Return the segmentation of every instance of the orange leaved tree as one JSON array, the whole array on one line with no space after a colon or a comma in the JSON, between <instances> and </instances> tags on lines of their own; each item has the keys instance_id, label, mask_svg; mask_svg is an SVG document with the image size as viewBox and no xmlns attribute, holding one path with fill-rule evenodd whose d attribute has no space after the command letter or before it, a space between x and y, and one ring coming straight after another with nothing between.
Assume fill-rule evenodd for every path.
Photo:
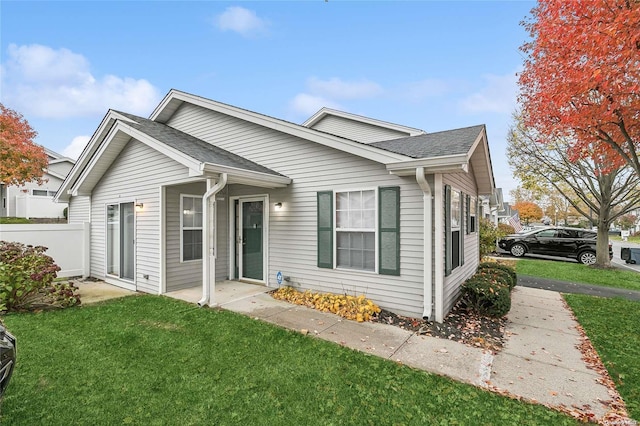
<instances>
[{"instance_id":1,"label":"orange leaved tree","mask_svg":"<svg viewBox=\"0 0 640 426\"><path fill-rule=\"evenodd\" d=\"M519 215L520 220L524 222L527 226L531 221L537 221L542 219L543 213L542 209L536 204L532 202L528 201L520 201L513 206L513 209L517 210Z\"/></svg>"},{"instance_id":2,"label":"orange leaved tree","mask_svg":"<svg viewBox=\"0 0 640 426\"><path fill-rule=\"evenodd\" d=\"M532 12L533 18L523 24L533 39L520 48L527 56L519 81L520 91L519 100L523 108L525 123L547 137L566 137L572 141L570 152L572 158L590 158L597 162L617 167L626 163L640 175L640 36L640 1L634 0L595 1L591 0L540 0Z\"/></svg>"},{"instance_id":3,"label":"orange leaved tree","mask_svg":"<svg viewBox=\"0 0 640 426\"><path fill-rule=\"evenodd\" d=\"M48 158L42 146L33 143L36 133L22 115L0 103L0 183L7 185L20 185L30 181L41 183L44 170L48 165Z\"/></svg>"}]
</instances>

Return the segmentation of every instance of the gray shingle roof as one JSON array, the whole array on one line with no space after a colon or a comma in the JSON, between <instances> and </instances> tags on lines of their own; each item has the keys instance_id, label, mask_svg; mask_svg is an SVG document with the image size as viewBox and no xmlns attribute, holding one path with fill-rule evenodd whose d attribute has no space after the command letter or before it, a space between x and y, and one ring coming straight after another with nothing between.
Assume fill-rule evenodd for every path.
<instances>
[{"instance_id":1,"label":"gray shingle roof","mask_svg":"<svg viewBox=\"0 0 640 426\"><path fill-rule=\"evenodd\" d=\"M126 122L126 124L167 145L203 163L208 163L278 176L285 176L277 172L197 138L166 125L151 120L127 113L114 111L134 121L135 123Z\"/></svg>"},{"instance_id":2,"label":"gray shingle roof","mask_svg":"<svg viewBox=\"0 0 640 426\"><path fill-rule=\"evenodd\" d=\"M370 145L381 149L411 157L416 159L425 158L436 157L468 153L470 149L480 133L485 127L483 124L469 127L426 134L385 141L371 143Z\"/></svg>"}]
</instances>

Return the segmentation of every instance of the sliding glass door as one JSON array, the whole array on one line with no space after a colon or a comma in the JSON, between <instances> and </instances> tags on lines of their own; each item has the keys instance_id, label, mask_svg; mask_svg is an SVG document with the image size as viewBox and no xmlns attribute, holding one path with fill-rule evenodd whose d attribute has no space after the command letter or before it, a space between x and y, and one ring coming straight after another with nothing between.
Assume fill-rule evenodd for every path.
<instances>
[{"instance_id":1,"label":"sliding glass door","mask_svg":"<svg viewBox=\"0 0 640 426\"><path fill-rule=\"evenodd\" d=\"M130 281L134 281L134 223L135 217L134 202L124 203L107 205L106 216L106 274Z\"/></svg>"}]
</instances>

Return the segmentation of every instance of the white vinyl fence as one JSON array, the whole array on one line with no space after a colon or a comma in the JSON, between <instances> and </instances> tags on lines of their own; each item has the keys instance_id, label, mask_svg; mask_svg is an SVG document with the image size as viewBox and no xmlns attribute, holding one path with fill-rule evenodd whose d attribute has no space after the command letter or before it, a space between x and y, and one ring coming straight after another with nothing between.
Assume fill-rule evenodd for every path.
<instances>
[{"instance_id":1,"label":"white vinyl fence","mask_svg":"<svg viewBox=\"0 0 640 426\"><path fill-rule=\"evenodd\" d=\"M90 271L89 254L90 232L89 222L80 224L0 224L0 240L47 247L46 254L52 257L56 264L62 269L58 273L58 277L89 276Z\"/></svg>"}]
</instances>

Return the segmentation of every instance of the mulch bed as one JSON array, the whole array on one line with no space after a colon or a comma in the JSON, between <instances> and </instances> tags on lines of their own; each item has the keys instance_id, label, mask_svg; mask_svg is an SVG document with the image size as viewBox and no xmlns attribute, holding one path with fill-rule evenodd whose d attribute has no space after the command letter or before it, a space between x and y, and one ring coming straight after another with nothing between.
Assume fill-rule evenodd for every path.
<instances>
[{"instance_id":1,"label":"mulch bed","mask_svg":"<svg viewBox=\"0 0 640 426\"><path fill-rule=\"evenodd\" d=\"M493 318L481 316L467 308L461 299L453 308L441 323L401 316L383 309L372 321L380 323L393 325L405 330L412 331L418 334L456 341L471 346L483 348L497 352L501 350L505 341L505 330L506 318Z\"/></svg>"}]
</instances>

